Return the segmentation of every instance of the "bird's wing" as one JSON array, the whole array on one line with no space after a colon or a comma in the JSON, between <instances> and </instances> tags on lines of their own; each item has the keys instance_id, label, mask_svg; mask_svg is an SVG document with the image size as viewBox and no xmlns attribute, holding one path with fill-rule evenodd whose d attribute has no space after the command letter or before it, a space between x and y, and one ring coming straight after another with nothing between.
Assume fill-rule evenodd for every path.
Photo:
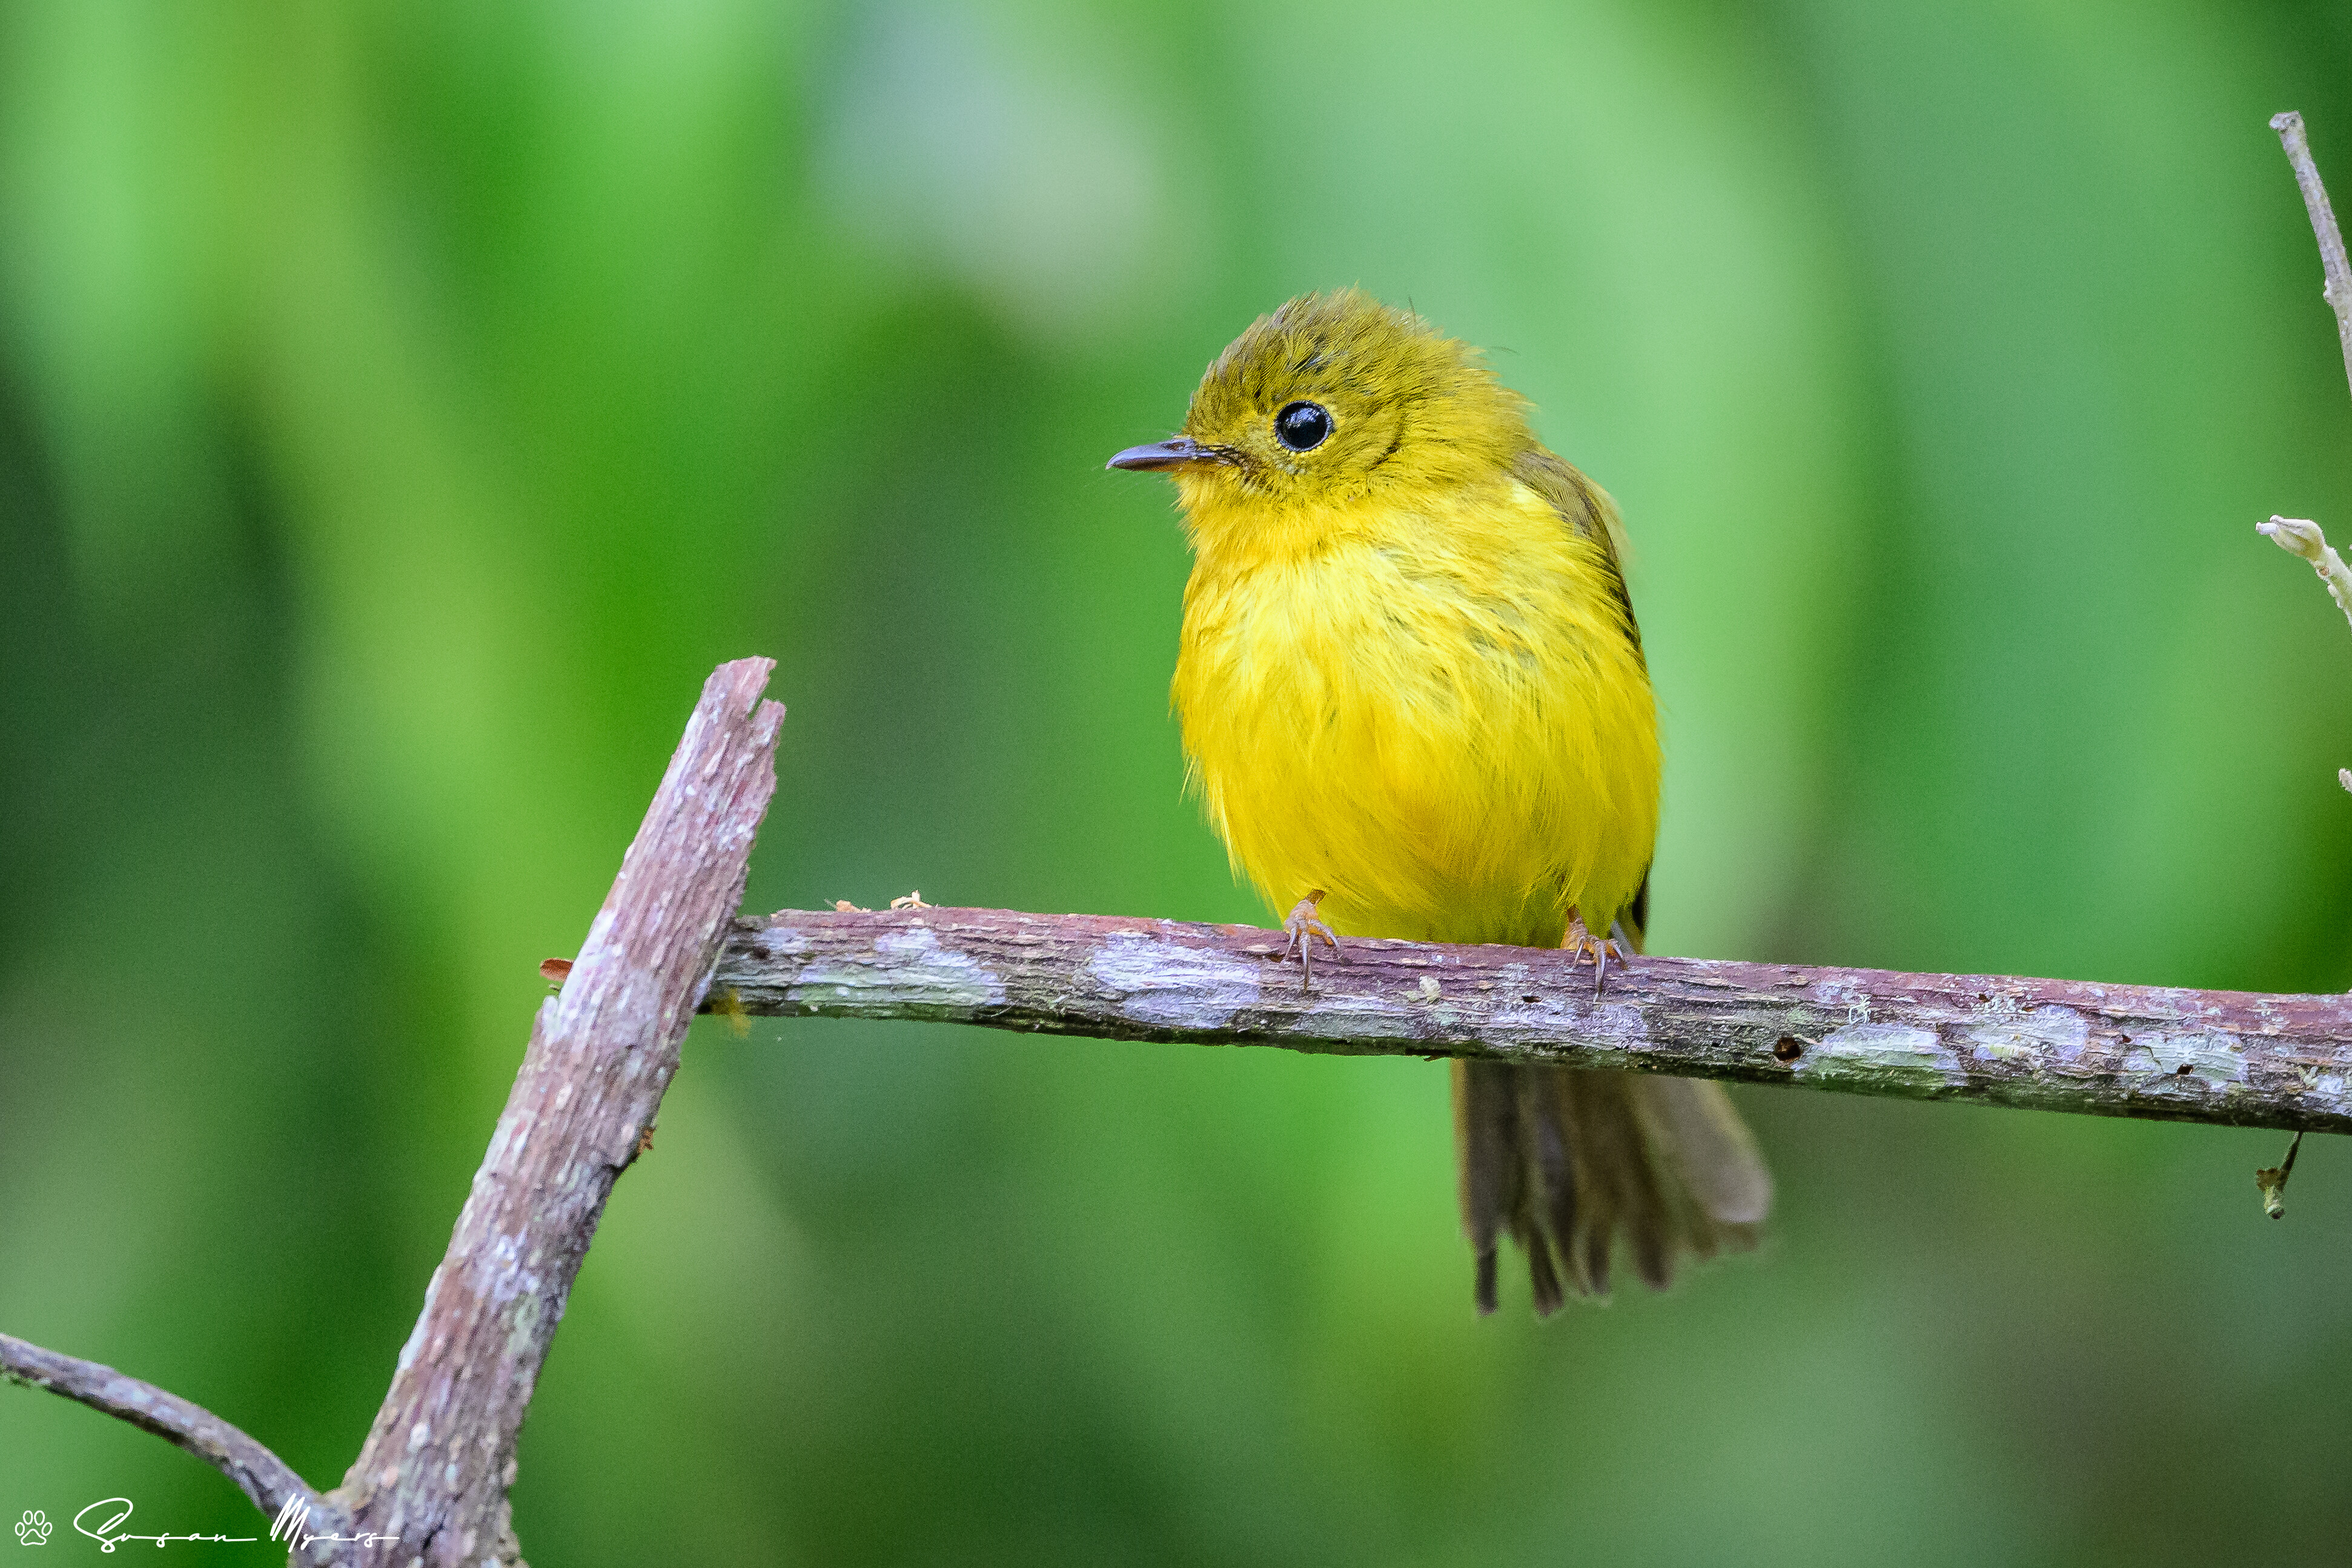
<instances>
[{"instance_id":1,"label":"bird's wing","mask_svg":"<svg viewBox=\"0 0 2352 1568\"><path fill-rule=\"evenodd\" d=\"M1606 492L1570 464L1544 448L1535 447L1520 456L1514 464L1515 476L1538 494L1577 534L1597 542L1606 565L1609 581L1638 658L1642 653L1640 634L1621 567L1625 549L1622 524L1614 503Z\"/></svg>"},{"instance_id":2,"label":"bird's wing","mask_svg":"<svg viewBox=\"0 0 2352 1568\"><path fill-rule=\"evenodd\" d=\"M1541 497L1573 530L1599 545L1610 586L1638 660L1646 667L1638 627L1621 567L1625 547L1622 519L1609 494L1564 460L1538 445L1522 455L1514 465L1515 476ZM1633 947L1638 952L1643 947L1648 912L1649 883L1647 871L1629 909L1622 913Z\"/></svg>"}]
</instances>

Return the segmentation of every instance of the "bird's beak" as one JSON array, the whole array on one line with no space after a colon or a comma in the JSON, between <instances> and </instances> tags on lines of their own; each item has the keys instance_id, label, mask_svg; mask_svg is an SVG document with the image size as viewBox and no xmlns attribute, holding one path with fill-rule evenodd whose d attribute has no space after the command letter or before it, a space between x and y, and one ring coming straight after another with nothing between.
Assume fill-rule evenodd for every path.
<instances>
[{"instance_id":1,"label":"bird's beak","mask_svg":"<svg viewBox=\"0 0 2352 1568\"><path fill-rule=\"evenodd\" d=\"M1198 463L1222 461L1222 454L1188 437L1177 437L1168 441L1128 448L1114 455L1106 465L1108 469L1136 471L1163 471Z\"/></svg>"}]
</instances>

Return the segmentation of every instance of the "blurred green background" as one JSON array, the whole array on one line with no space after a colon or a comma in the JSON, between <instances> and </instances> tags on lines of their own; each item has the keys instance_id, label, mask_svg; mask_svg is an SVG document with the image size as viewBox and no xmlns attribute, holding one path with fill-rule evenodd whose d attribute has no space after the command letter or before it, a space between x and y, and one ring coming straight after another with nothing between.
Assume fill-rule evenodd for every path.
<instances>
[{"instance_id":1,"label":"blurred green background","mask_svg":"<svg viewBox=\"0 0 2352 1568\"><path fill-rule=\"evenodd\" d=\"M2352 199L2352 13L2334 3L1464 2L1451 6L599 1L502 5L21 0L0 19L0 1328L152 1378L246 1426L323 1486L355 1455L520 1057L546 956L574 951L710 665L766 652L791 714L752 906L933 902L1264 921L1186 800L1166 696L1186 560L1165 485L1100 470L1110 451L1172 429L1203 363L1257 313L1307 288L1356 281L1494 350L1547 436L1622 499L1668 745L1654 945L1670 952L2285 990L2352 986L2352 638L2307 571L2252 532L2274 510L2352 531L2352 415L2309 230L2266 118L2295 106ZM743 1040L698 1025L650 1157L621 1182L523 1433L517 1526L541 1563L2301 1563L2352 1559L2352 1153L2326 1139L2305 1151L2285 1224L2262 1219L2252 1178L2277 1135L1743 1091L1781 1180L1764 1251L1549 1323L1472 1317L1438 1066L767 1020ZM148 1437L46 1396L0 1388L0 1518L129 1495L141 1529L248 1531L257 1519L225 1480Z\"/></svg>"}]
</instances>

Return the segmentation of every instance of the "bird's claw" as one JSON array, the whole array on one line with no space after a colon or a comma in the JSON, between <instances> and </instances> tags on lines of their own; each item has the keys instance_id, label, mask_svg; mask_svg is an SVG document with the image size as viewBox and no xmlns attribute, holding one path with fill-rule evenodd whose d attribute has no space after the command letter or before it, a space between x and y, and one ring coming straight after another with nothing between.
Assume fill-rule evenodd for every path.
<instances>
[{"instance_id":1,"label":"bird's claw","mask_svg":"<svg viewBox=\"0 0 2352 1568\"><path fill-rule=\"evenodd\" d=\"M1590 958L1595 969L1594 999L1601 996L1609 960L1613 957L1621 968L1629 967L1630 962L1621 925L1612 924L1608 937L1596 939L1585 925L1580 913L1571 913L1567 932L1561 944L1562 948L1571 955L1571 966Z\"/></svg>"},{"instance_id":2,"label":"bird's claw","mask_svg":"<svg viewBox=\"0 0 2352 1568\"><path fill-rule=\"evenodd\" d=\"M1330 947L1332 956L1345 962L1346 956L1331 928L1318 917L1318 904L1328 894L1324 889L1312 891L1297 904L1282 924L1288 939L1276 962L1286 962L1294 949L1297 951L1302 968L1302 992L1311 986L1311 951L1314 939L1318 936Z\"/></svg>"}]
</instances>

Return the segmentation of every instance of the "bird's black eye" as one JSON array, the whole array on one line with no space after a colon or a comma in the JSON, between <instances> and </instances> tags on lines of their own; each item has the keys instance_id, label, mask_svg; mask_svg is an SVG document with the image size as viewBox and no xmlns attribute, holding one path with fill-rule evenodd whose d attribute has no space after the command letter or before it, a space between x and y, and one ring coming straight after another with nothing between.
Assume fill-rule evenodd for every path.
<instances>
[{"instance_id":1,"label":"bird's black eye","mask_svg":"<svg viewBox=\"0 0 2352 1568\"><path fill-rule=\"evenodd\" d=\"M1303 452L1318 446L1330 435L1334 424L1329 413L1317 402L1300 401L1286 404L1276 416L1275 427L1277 439L1290 450Z\"/></svg>"}]
</instances>

